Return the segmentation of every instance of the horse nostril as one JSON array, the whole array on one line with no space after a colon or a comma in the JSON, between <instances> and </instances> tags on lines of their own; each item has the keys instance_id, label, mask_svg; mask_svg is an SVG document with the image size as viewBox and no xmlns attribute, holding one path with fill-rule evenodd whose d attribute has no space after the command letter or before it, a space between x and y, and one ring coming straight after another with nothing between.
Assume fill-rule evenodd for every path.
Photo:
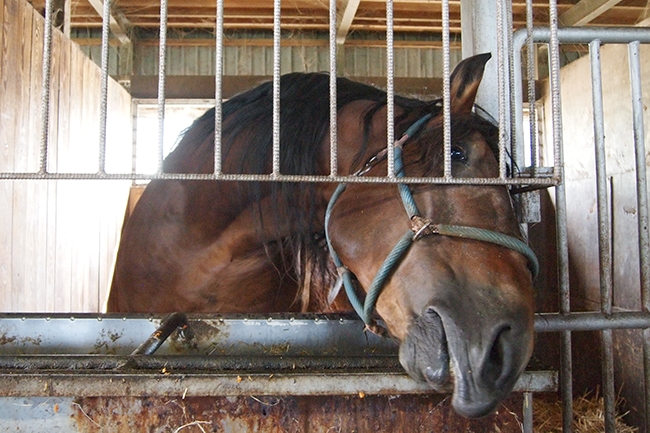
<instances>
[{"instance_id":1,"label":"horse nostril","mask_svg":"<svg viewBox=\"0 0 650 433\"><path fill-rule=\"evenodd\" d=\"M489 351L487 354L481 373L482 378L485 382L496 384L503 376L508 374L510 362L508 358L509 335L512 328L508 325L503 325L496 333Z\"/></svg>"}]
</instances>

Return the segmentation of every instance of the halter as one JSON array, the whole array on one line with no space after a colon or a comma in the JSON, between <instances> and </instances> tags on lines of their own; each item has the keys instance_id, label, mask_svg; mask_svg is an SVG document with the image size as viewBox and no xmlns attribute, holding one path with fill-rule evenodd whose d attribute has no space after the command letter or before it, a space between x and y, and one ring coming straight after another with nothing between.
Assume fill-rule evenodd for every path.
<instances>
[{"instance_id":1,"label":"halter","mask_svg":"<svg viewBox=\"0 0 650 433\"><path fill-rule=\"evenodd\" d=\"M362 304L352 284L352 273L342 262L333 247L328 229L330 216L335 203L347 187L347 183L340 183L328 203L325 218L325 229L326 239L330 255L334 262L349 300L356 312L364 322L367 328L377 333L384 334L385 330L377 324L372 317L376 302L382 290L387 279L404 254L414 242L428 235L439 235L465 238L487 242L503 246L518 252L526 257L534 279L539 271L539 263L535 254L527 244L516 238L494 231L466 226L435 224L430 220L421 216L409 187L405 184L397 184L404 207L411 221L411 228L406 232L387 256L373 280ZM394 151L395 172L397 177L404 177L402 154L402 146L408 139L416 134L432 115L427 114L410 126L400 139L395 142ZM366 173L380 161L386 157L387 150L385 149L371 158L362 169L358 170L354 175L360 176Z\"/></svg>"}]
</instances>

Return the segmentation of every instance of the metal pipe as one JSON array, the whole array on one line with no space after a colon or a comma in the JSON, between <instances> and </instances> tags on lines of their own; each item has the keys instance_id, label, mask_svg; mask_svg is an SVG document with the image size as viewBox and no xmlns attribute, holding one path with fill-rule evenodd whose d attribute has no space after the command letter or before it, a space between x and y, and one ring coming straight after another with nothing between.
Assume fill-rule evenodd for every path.
<instances>
[{"instance_id":1,"label":"metal pipe","mask_svg":"<svg viewBox=\"0 0 650 433\"><path fill-rule=\"evenodd\" d=\"M600 52L601 41L597 39L589 43L591 74L596 171L597 200L600 295L601 311L605 314L612 314L612 277L611 234L606 163L604 121L602 87L602 78ZM614 366L613 339L611 328L601 331L602 359L602 379L605 419L605 432L610 433L615 433L615 395L613 373Z\"/></svg>"},{"instance_id":2,"label":"metal pipe","mask_svg":"<svg viewBox=\"0 0 650 433\"><path fill-rule=\"evenodd\" d=\"M177 329L191 333L191 329L188 323L187 316L183 313L173 313L164 319L160 325L152 335L137 348L132 354L133 356L140 355L152 355L165 341L173 332ZM186 336L187 338L191 338L191 334Z\"/></svg>"},{"instance_id":3,"label":"metal pipe","mask_svg":"<svg viewBox=\"0 0 650 433\"><path fill-rule=\"evenodd\" d=\"M630 75L635 151L637 206L637 214L639 249L639 261L642 309L646 312L650 311L650 239L648 229L649 222L648 213L648 197L644 139L645 135L643 118L644 108L642 94L639 42L635 41L628 45L629 70ZM644 329L643 336L644 379L645 399L645 423L646 431L650 432L650 330Z\"/></svg>"},{"instance_id":4,"label":"metal pipe","mask_svg":"<svg viewBox=\"0 0 650 433\"><path fill-rule=\"evenodd\" d=\"M573 312L569 314L565 313L543 313L535 315L535 332L585 331L598 331L606 329L646 329L650 328L650 313L646 311L639 311L637 312L621 312L609 314L605 314L601 312Z\"/></svg>"}]
</instances>

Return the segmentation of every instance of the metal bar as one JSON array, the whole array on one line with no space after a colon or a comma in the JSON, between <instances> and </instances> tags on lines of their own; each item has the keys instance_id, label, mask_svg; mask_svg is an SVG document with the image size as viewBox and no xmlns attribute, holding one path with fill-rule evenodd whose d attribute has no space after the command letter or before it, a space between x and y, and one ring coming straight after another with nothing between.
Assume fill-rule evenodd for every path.
<instances>
[{"instance_id":1,"label":"metal bar","mask_svg":"<svg viewBox=\"0 0 650 433\"><path fill-rule=\"evenodd\" d=\"M224 0L216 0L215 49L215 114L214 137L214 174L219 176L222 172L222 132L223 115L222 98L223 92L222 87L223 65L223 41L224 19Z\"/></svg>"},{"instance_id":2,"label":"metal bar","mask_svg":"<svg viewBox=\"0 0 650 433\"><path fill-rule=\"evenodd\" d=\"M600 49L601 41L597 39L590 42L589 47L591 70L594 136L595 146L596 176L598 219L598 237L601 311L605 314L612 314L612 269L611 246L611 233L609 209L607 172L606 167L604 122ZM615 395L613 373L614 365L613 338L611 329L601 331L602 357L602 374L605 420L605 432L610 433L615 432Z\"/></svg>"},{"instance_id":3,"label":"metal bar","mask_svg":"<svg viewBox=\"0 0 650 433\"><path fill-rule=\"evenodd\" d=\"M499 139L498 143L499 153L499 178L506 178L506 159L507 155L505 149L507 137L506 125L508 125L506 118L506 106L507 102L506 95L506 73L509 55L508 57L506 42L504 39L505 30L504 17L505 14L503 10L505 2L497 1L496 6L497 46L497 81L498 89L497 93L498 103L498 117Z\"/></svg>"},{"instance_id":4,"label":"metal bar","mask_svg":"<svg viewBox=\"0 0 650 433\"><path fill-rule=\"evenodd\" d=\"M633 41L638 41L644 44L650 43L650 33L647 28L637 27L564 27L562 28L557 28L557 39L560 43L567 44L586 44L594 40L598 39L604 44L610 43L615 44L627 44ZM534 42L549 42L551 39L551 27L535 27L532 33ZM515 51L521 51L526 42L527 35L525 29L514 31L513 42L513 47Z\"/></svg>"},{"instance_id":5,"label":"metal bar","mask_svg":"<svg viewBox=\"0 0 650 433\"><path fill-rule=\"evenodd\" d=\"M26 179L43 180L70 180L74 179L85 180L151 180L158 179L181 180L209 180L266 182L268 181L307 182L332 182L393 184L400 183L426 184L501 185L534 185L546 187L556 185L555 179L549 178L509 178L505 179L495 178L455 178L433 177L414 177L392 178L380 176L338 176L316 175L287 175L275 176L267 174L223 174L217 175L211 174L165 173L149 174L127 173L109 173L105 174L87 173L0 173L0 180Z\"/></svg>"},{"instance_id":6,"label":"metal bar","mask_svg":"<svg viewBox=\"0 0 650 433\"><path fill-rule=\"evenodd\" d=\"M638 234L639 242L639 263L642 307L645 312L650 311L650 240L648 230L649 219L648 214L648 193L646 181L646 170L644 137L645 137L643 116L644 110L642 93L639 42L633 42L628 45L629 68L631 88L633 119L633 126L635 149ZM644 379L645 401L645 423L646 431L650 431L650 330L644 329L643 336Z\"/></svg>"},{"instance_id":7,"label":"metal bar","mask_svg":"<svg viewBox=\"0 0 650 433\"><path fill-rule=\"evenodd\" d=\"M107 129L108 79L109 44L111 9L111 0L104 0L103 4L102 27L101 60L100 97L100 111L99 134L99 150L98 173L105 173L106 155L106 133Z\"/></svg>"},{"instance_id":8,"label":"metal bar","mask_svg":"<svg viewBox=\"0 0 650 433\"><path fill-rule=\"evenodd\" d=\"M396 178L395 167L395 158L394 143L395 139L394 122L395 115L394 112L394 53L393 10L393 0L386 0L386 68L387 81L386 85L387 89L387 141L387 178Z\"/></svg>"},{"instance_id":9,"label":"metal bar","mask_svg":"<svg viewBox=\"0 0 650 433\"><path fill-rule=\"evenodd\" d=\"M40 149L39 174L43 174L47 173L48 152L49 140L50 97L51 77L52 39L52 0L46 0L45 5L45 17L43 41L42 83L41 106L41 130Z\"/></svg>"},{"instance_id":10,"label":"metal bar","mask_svg":"<svg viewBox=\"0 0 650 433\"><path fill-rule=\"evenodd\" d=\"M533 433L533 392L524 392L523 413L523 433Z\"/></svg>"},{"instance_id":11,"label":"metal bar","mask_svg":"<svg viewBox=\"0 0 650 433\"><path fill-rule=\"evenodd\" d=\"M248 316L190 315L187 321L195 336L190 340L175 337L167 341L161 349L163 354L196 354L221 353L230 355L279 354L285 355L310 354L373 354L394 355L398 346L391 340L363 334L364 323L350 314L313 315L296 313L296 315ZM138 345L156 331L165 318L136 315L126 317L111 315L82 315L71 317L67 315L19 314L5 314L0 316L0 334L3 340L2 351L3 355L16 354L69 354L90 353L131 354ZM596 331L606 329L650 329L650 311L618 312L607 315L601 312L555 313L536 314L534 324L536 332L583 331Z\"/></svg>"},{"instance_id":12,"label":"metal bar","mask_svg":"<svg viewBox=\"0 0 650 433\"><path fill-rule=\"evenodd\" d=\"M338 172L338 146L337 117L338 113L337 104L337 35L338 31L337 24L337 0L330 0L329 11L329 76L330 80L329 85L329 92L330 104L329 109L330 129L330 176L337 176Z\"/></svg>"},{"instance_id":13,"label":"metal bar","mask_svg":"<svg viewBox=\"0 0 650 433\"><path fill-rule=\"evenodd\" d=\"M276 177L280 175L280 97L281 89L280 90L281 73L280 63L281 57L281 0L274 0L273 23L273 119L272 130L273 146L272 169L272 176Z\"/></svg>"},{"instance_id":14,"label":"metal bar","mask_svg":"<svg viewBox=\"0 0 650 433\"><path fill-rule=\"evenodd\" d=\"M530 142L530 147L531 155L530 164L535 175L539 163L538 159L539 153L537 135L536 130L537 126L536 121L536 112L535 77L535 65L536 61L535 52L535 47L532 36L533 28L533 9L532 0L527 0L526 5L527 11L526 32L527 76L526 78L528 90ZM516 161L521 161L525 166L523 154L519 160L515 158ZM515 124L513 130L517 129L519 125ZM523 149L523 140L521 143L521 149ZM517 146L512 147L517 148Z\"/></svg>"},{"instance_id":15,"label":"metal bar","mask_svg":"<svg viewBox=\"0 0 650 433\"><path fill-rule=\"evenodd\" d=\"M451 162L451 102L450 75L451 71L449 54L450 54L449 0L442 0L442 20L443 26L442 30L443 52L443 69L442 73L443 93L443 140L444 162L444 170L443 175L445 179L452 179Z\"/></svg>"},{"instance_id":16,"label":"metal bar","mask_svg":"<svg viewBox=\"0 0 650 433\"><path fill-rule=\"evenodd\" d=\"M535 315L535 332L583 331L597 331L607 329L646 329L650 328L650 313L646 311L639 311L637 312L621 312L609 314L605 314L601 312L574 312L570 314L562 313L543 313Z\"/></svg>"},{"instance_id":17,"label":"metal bar","mask_svg":"<svg viewBox=\"0 0 650 433\"><path fill-rule=\"evenodd\" d=\"M167 26L167 14L168 8L167 0L161 0L160 9L160 24L159 47L158 89L158 95L157 99L158 103L158 168L157 172L161 174L163 170L164 146L164 130L165 108L165 88L166 66L166 48Z\"/></svg>"},{"instance_id":18,"label":"metal bar","mask_svg":"<svg viewBox=\"0 0 650 433\"><path fill-rule=\"evenodd\" d=\"M200 373L215 373L222 374L230 372L242 373L287 372L301 372L305 375L305 370L330 371L348 372L356 370L367 370L366 373L376 370L401 372L402 369L397 356L239 356L228 356L174 355L160 356L141 353L128 356L96 355L62 355L56 356L42 355L0 356L0 371L22 371L32 372L39 370L84 371L88 374L96 374L117 372L126 373L159 371L163 370L179 374L183 372Z\"/></svg>"},{"instance_id":19,"label":"metal bar","mask_svg":"<svg viewBox=\"0 0 650 433\"><path fill-rule=\"evenodd\" d=\"M173 313L163 320L161 324L152 335L135 350L131 355L153 355L157 350L176 329L179 329L183 332L191 332L191 328L189 328L187 317L184 313ZM186 338L192 338L189 334Z\"/></svg>"},{"instance_id":20,"label":"metal bar","mask_svg":"<svg viewBox=\"0 0 650 433\"><path fill-rule=\"evenodd\" d=\"M362 373L353 372L345 373L330 372L310 374L269 373L255 374L202 374L163 372L144 374L135 374L115 372L99 374L70 371L66 373L0 373L0 396L62 396L83 397L102 396L107 397L130 396L190 396L289 395L357 395L361 392L368 395L428 394L437 393L427 385L413 380L404 373L392 372ZM557 388L557 374L553 372L525 372L515 386L514 392L554 392Z\"/></svg>"}]
</instances>

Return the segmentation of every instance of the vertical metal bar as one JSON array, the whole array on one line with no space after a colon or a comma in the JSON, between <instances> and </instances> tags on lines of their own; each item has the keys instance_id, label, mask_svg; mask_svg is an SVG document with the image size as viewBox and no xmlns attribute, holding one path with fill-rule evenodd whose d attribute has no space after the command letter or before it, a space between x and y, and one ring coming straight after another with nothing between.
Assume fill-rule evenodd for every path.
<instances>
[{"instance_id":1,"label":"vertical metal bar","mask_svg":"<svg viewBox=\"0 0 650 433\"><path fill-rule=\"evenodd\" d=\"M506 105L507 101L506 96L506 69L508 62L509 55L507 52L506 42L504 39L504 35L506 27L504 21L504 1L496 1L496 8L497 44L497 64L498 102L499 151L499 177L503 179L506 177L506 153L505 148L507 136L506 125Z\"/></svg>"},{"instance_id":2,"label":"vertical metal bar","mask_svg":"<svg viewBox=\"0 0 650 433\"><path fill-rule=\"evenodd\" d=\"M600 40L595 40L589 43L590 53L592 89L593 116L595 148L598 217L599 261L601 312L610 315L612 311L612 281L611 234L610 219L608 199L608 187L606 165L603 104L602 93L602 81L600 51ZM602 330L601 336L602 346L603 393L605 410L605 432L610 433L615 432L615 396L613 374L613 353L612 330Z\"/></svg>"},{"instance_id":3,"label":"vertical metal bar","mask_svg":"<svg viewBox=\"0 0 650 433\"><path fill-rule=\"evenodd\" d=\"M554 164L554 177L562 182L563 168L560 154L561 148L562 132L560 89L560 62L558 32L557 0L549 0L549 25L550 29L549 46L549 60L550 66L549 70L550 80L551 94L553 134L553 143L555 159Z\"/></svg>"},{"instance_id":4,"label":"vertical metal bar","mask_svg":"<svg viewBox=\"0 0 650 433\"><path fill-rule=\"evenodd\" d=\"M443 127L444 171L444 178L448 179L452 179L451 162L451 101L450 78L450 38L449 34L450 30L449 17L449 0L443 0L442 5L442 21L443 27L442 31L443 51L443 71L442 76L443 80Z\"/></svg>"},{"instance_id":5,"label":"vertical metal bar","mask_svg":"<svg viewBox=\"0 0 650 433\"><path fill-rule=\"evenodd\" d=\"M214 174L218 175L222 174L222 112L222 102L223 96L222 87L223 65L223 28L224 0L216 0L216 15L215 32L216 36L215 41L215 112L214 139Z\"/></svg>"},{"instance_id":6,"label":"vertical metal bar","mask_svg":"<svg viewBox=\"0 0 650 433\"><path fill-rule=\"evenodd\" d=\"M649 221L647 184L644 137L645 137L643 115L644 110L642 96L639 41L628 44L630 77L633 115L633 126L635 149L637 205L638 222L640 278L642 307L645 312L650 311L650 238L648 230ZM645 423L646 431L650 432L650 329L643 329L643 338L644 375L645 395Z\"/></svg>"},{"instance_id":7,"label":"vertical metal bar","mask_svg":"<svg viewBox=\"0 0 650 433\"><path fill-rule=\"evenodd\" d=\"M41 109L41 133L39 170L39 174L45 174L47 170L49 135L50 94L51 77L52 37L52 0L46 0L45 7L45 17L43 45L42 80Z\"/></svg>"},{"instance_id":8,"label":"vertical metal bar","mask_svg":"<svg viewBox=\"0 0 650 433\"><path fill-rule=\"evenodd\" d=\"M570 315L570 295L569 270L567 219L566 193L564 184L560 183L555 189L557 228L558 280L560 297L559 301L560 313ZM561 333L560 348L561 354L560 365L561 392L563 421L563 433L569 433L572 431L573 410L572 402L573 398L572 375L572 348L571 331L564 331Z\"/></svg>"},{"instance_id":9,"label":"vertical metal bar","mask_svg":"<svg viewBox=\"0 0 650 433\"><path fill-rule=\"evenodd\" d=\"M281 48L281 0L274 0L273 33L273 133L272 131L273 145L272 176L280 176L280 79L281 75L280 70Z\"/></svg>"},{"instance_id":10,"label":"vertical metal bar","mask_svg":"<svg viewBox=\"0 0 650 433\"><path fill-rule=\"evenodd\" d=\"M533 40L533 7L532 0L528 0L526 5L527 11L526 23L527 33L526 45L527 53L527 76L528 96L530 140L530 148L531 156L530 163L533 170L533 176L536 176L536 169L539 165L538 158L539 153L536 129L536 107L535 102L536 98L535 91L535 46ZM523 154L520 159L523 163ZM519 160L515 158L517 162ZM523 149L523 141L522 146Z\"/></svg>"},{"instance_id":11,"label":"vertical metal bar","mask_svg":"<svg viewBox=\"0 0 650 433\"><path fill-rule=\"evenodd\" d=\"M533 393L526 390L523 394L524 398L523 405L523 433L533 433Z\"/></svg>"},{"instance_id":12,"label":"vertical metal bar","mask_svg":"<svg viewBox=\"0 0 650 433\"><path fill-rule=\"evenodd\" d=\"M329 27L329 63L330 69L329 73L330 77L329 87L330 109L330 176L335 176L338 174L337 127L337 37L337 0L330 0Z\"/></svg>"},{"instance_id":13,"label":"vertical metal bar","mask_svg":"<svg viewBox=\"0 0 650 433\"><path fill-rule=\"evenodd\" d=\"M159 59L158 82L158 169L158 173L162 173L163 162L164 130L165 106L165 81L166 59L166 47L167 25L167 0L161 0L160 11L160 24L159 47Z\"/></svg>"},{"instance_id":14,"label":"vertical metal bar","mask_svg":"<svg viewBox=\"0 0 650 433\"><path fill-rule=\"evenodd\" d=\"M555 187L556 198L557 237L558 259L558 271L560 298L560 312L564 314L570 314L570 295L566 195L564 180L561 103L558 27L557 0L549 0L549 23L550 31L549 52L551 101L552 113L554 160L554 176L561 182ZM572 347L570 330L561 333L561 394L563 410L563 432L568 433L572 431L573 412L572 399Z\"/></svg>"},{"instance_id":15,"label":"vertical metal bar","mask_svg":"<svg viewBox=\"0 0 650 433\"><path fill-rule=\"evenodd\" d=\"M106 152L107 106L108 100L108 71L109 49L110 22L111 0L104 0L104 4L102 14L102 33L101 56L101 71L100 96L99 153L99 158L98 173L105 174Z\"/></svg>"},{"instance_id":16,"label":"vertical metal bar","mask_svg":"<svg viewBox=\"0 0 650 433\"><path fill-rule=\"evenodd\" d=\"M393 38L394 34L393 29L393 0L386 0L386 37L387 87L387 176L393 178L396 176L394 158L394 143L395 139L394 124L394 42Z\"/></svg>"}]
</instances>

